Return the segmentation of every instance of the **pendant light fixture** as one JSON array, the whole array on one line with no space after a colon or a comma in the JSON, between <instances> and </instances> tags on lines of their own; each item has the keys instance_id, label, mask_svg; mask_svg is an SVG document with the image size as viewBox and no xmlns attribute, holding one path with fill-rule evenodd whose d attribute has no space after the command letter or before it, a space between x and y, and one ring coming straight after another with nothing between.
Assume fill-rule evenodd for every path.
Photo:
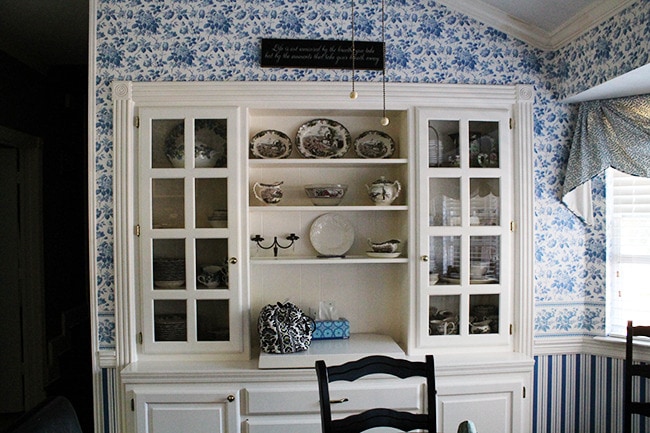
<instances>
[{"instance_id":1,"label":"pendant light fixture","mask_svg":"<svg viewBox=\"0 0 650 433\"><path fill-rule=\"evenodd\" d=\"M390 123L390 119L386 116L386 60L385 37L385 0L381 0L381 32L382 60L382 117L380 121L382 126L386 126ZM355 89L356 75L356 57L355 34L355 0L351 0L351 45L352 73L351 77L352 87L351 91L349 95L350 99L357 99L358 95Z\"/></svg>"},{"instance_id":2,"label":"pendant light fixture","mask_svg":"<svg viewBox=\"0 0 650 433\"><path fill-rule=\"evenodd\" d=\"M390 119L386 116L386 60L385 37L385 1L383 0L381 2L381 13L382 35L382 54L383 58L382 69L382 90L383 112L383 116L380 122L382 126L386 126L390 123Z\"/></svg>"}]
</instances>

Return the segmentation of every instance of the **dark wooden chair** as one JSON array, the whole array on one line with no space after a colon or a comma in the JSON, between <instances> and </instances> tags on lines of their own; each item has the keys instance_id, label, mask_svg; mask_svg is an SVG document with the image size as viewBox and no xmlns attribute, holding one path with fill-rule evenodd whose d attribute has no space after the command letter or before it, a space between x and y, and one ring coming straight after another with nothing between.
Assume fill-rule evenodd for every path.
<instances>
[{"instance_id":1,"label":"dark wooden chair","mask_svg":"<svg viewBox=\"0 0 650 433\"><path fill-rule=\"evenodd\" d=\"M390 427L404 431L409 431L417 429L429 432L436 432L436 395L434 361L433 355L426 355L424 362L415 362L378 355L368 357L334 366L326 366L325 362L321 360L316 361L315 366L318 379L322 429L322 433L359 433L375 427ZM372 374L388 374L402 379L419 376L426 378L427 406L427 412L421 414L395 410L387 408L374 408L339 419L332 419L329 383L336 381L354 381L360 378Z\"/></svg>"},{"instance_id":2,"label":"dark wooden chair","mask_svg":"<svg viewBox=\"0 0 650 433\"><path fill-rule=\"evenodd\" d=\"M639 377L641 381L650 379L650 363L635 363L633 360L633 337L638 336L650 337L650 326L633 326L632 321L628 321L627 327L626 346L626 354L624 370L625 381L624 386L624 400L623 404L624 410L624 426L623 433L632 433L632 414L638 414L642 416L650 417L650 401L641 401L633 400L633 377Z\"/></svg>"},{"instance_id":3,"label":"dark wooden chair","mask_svg":"<svg viewBox=\"0 0 650 433\"><path fill-rule=\"evenodd\" d=\"M60 396L48 398L26 413L2 433L83 433L73 406L67 398Z\"/></svg>"}]
</instances>

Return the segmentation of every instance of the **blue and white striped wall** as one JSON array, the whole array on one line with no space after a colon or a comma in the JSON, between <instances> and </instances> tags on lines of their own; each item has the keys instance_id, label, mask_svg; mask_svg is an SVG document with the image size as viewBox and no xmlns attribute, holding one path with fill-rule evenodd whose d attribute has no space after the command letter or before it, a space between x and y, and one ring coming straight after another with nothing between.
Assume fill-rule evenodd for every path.
<instances>
[{"instance_id":1,"label":"blue and white striped wall","mask_svg":"<svg viewBox=\"0 0 650 433\"><path fill-rule=\"evenodd\" d=\"M622 432L622 424L623 410L622 405L624 360L595 355L574 354L572 355L540 355L535 357L533 417L533 433L611 433ZM650 433L650 419L633 416L633 431L640 433ZM650 385L635 383L635 396L644 395L646 400L650 399Z\"/></svg>"}]
</instances>

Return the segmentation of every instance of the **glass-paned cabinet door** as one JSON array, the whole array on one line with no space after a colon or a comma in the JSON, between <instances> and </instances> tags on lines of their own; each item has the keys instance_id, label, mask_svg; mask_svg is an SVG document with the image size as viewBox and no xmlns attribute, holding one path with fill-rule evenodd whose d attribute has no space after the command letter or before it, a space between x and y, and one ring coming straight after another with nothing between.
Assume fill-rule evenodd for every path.
<instances>
[{"instance_id":1,"label":"glass-paned cabinet door","mask_svg":"<svg viewBox=\"0 0 650 433\"><path fill-rule=\"evenodd\" d=\"M418 211L418 249L420 257L417 282L417 300L418 312L416 322L417 345L421 347L464 347L511 346L510 327L512 313L511 224L511 132L509 128L510 110L432 109L418 109Z\"/></svg>"},{"instance_id":2,"label":"glass-paned cabinet door","mask_svg":"<svg viewBox=\"0 0 650 433\"><path fill-rule=\"evenodd\" d=\"M138 185L139 266L138 297L141 315L138 326L142 335L142 354L210 354L235 354L244 352L240 279L242 265L239 236L241 207L238 192L241 177L237 145L239 118L238 109L184 108L155 108L141 107L138 111L140 123L137 133L138 164L136 169Z\"/></svg>"}]
</instances>

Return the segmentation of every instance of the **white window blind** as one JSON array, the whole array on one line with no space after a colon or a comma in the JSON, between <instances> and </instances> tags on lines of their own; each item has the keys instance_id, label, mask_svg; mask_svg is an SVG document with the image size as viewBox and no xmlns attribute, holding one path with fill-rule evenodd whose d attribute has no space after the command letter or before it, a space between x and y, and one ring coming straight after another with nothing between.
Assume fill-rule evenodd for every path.
<instances>
[{"instance_id":1,"label":"white window blind","mask_svg":"<svg viewBox=\"0 0 650 433\"><path fill-rule=\"evenodd\" d=\"M609 335L626 335L627 320L633 320L636 325L650 325L650 178L632 176L609 168L607 175L607 234L608 294L607 331Z\"/></svg>"}]
</instances>

